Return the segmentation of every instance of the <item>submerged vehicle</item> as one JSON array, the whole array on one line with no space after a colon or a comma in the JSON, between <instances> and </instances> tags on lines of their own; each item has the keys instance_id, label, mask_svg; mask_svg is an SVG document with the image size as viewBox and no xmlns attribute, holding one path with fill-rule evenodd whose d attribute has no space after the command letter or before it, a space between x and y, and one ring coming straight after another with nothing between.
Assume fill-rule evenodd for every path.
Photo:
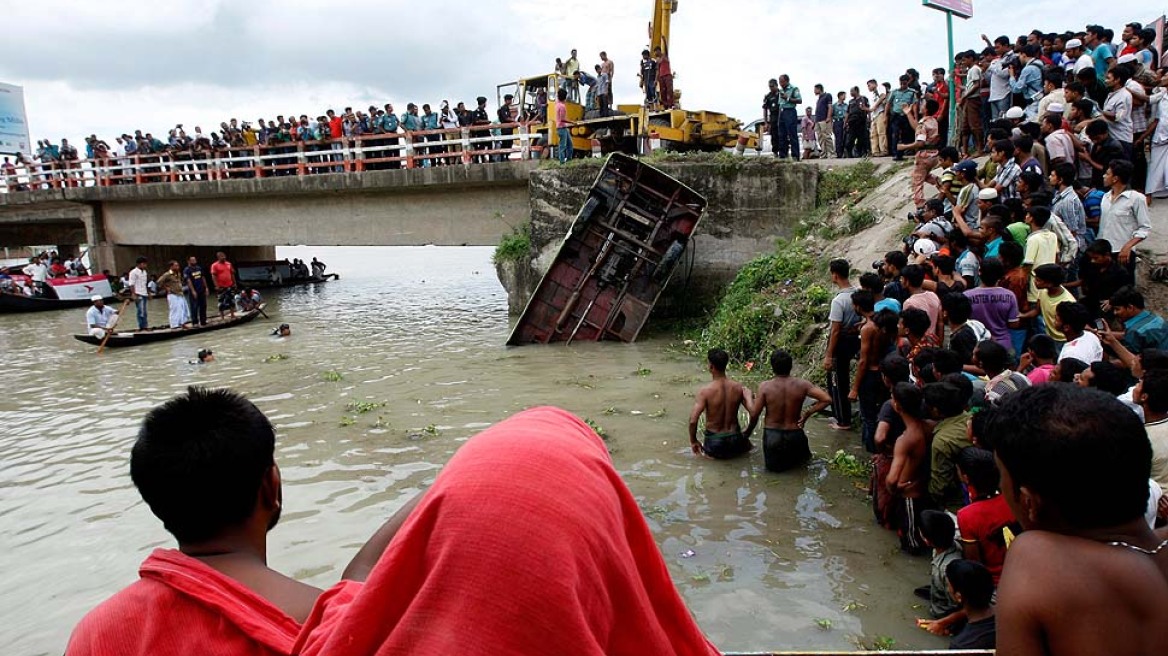
<instances>
[{"instance_id":1,"label":"submerged vehicle","mask_svg":"<svg viewBox=\"0 0 1168 656\"><path fill-rule=\"evenodd\" d=\"M674 178L628 155L612 154L600 172L555 259L532 296L508 341L509 345L558 342L616 340L631 342L635 341L684 252L706 208L706 199Z\"/></svg>"}]
</instances>

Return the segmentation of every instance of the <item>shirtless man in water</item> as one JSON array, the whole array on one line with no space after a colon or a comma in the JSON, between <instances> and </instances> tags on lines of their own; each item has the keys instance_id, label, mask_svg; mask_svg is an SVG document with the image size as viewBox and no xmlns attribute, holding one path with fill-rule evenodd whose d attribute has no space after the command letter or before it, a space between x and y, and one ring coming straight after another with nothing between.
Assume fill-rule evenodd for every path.
<instances>
[{"instance_id":1,"label":"shirtless man in water","mask_svg":"<svg viewBox=\"0 0 1168 656\"><path fill-rule=\"evenodd\" d=\"M713 380L698 392L689 422L689 439L693 453L717 459L730 459L749 452L752 446L748 438L742 434L738 418L738 410L741 405L750 413L753 403L753 393L742 384L727 377L725 372L730 357L723 349L713 349L708 352L708 368ZM699 442L697 435L698 422L703 413L707 416L703 442Z\"/></svg>"},{"instance_id":2,"label":"shirtless man in water","mask_svg":"<svg viewBox=\"0 0 1168 656\"><path fill-rule=\"evenodd\" d=\"M763 447L766 470L780 472L805 462L811 455L806 434L803 428L808 419L831 404L831 397L827 392L804 379L790 377L794 359L784 350L777 350L771 355L770 361L775 377L761 384L750 414L750 422L744 434L748 440L765 408L766 413ZM807 398L812 398L817 402L803 411L804 402Z\"/></svg>"},{"instance_id":3,"label":"shirtless man in water","mask_svg":"<svg viewBox=\"0 0 1168 656\"><path fill-rule=\"evenodd\" d=\"M993 434L1003 496L1025 530L1009 547L998 595L997 653L1018 656L1056 655L1063 656L1141 656L1164 653L1168 635L1168 535L1153 533L1144 519L1151 462L1151 446L1139 418L1112 395L1068 385L1040 385L1009 395L990 420L988 431Z\"/></svg>"},{"instance_id":4,"label":"shirtless man in water","mask_svg":"<svg viewBox=\"0 0 1168 656\"><path fill-rule=\"evenodd\" d=\"M885 484L894 496L894 521L900 538L902 550L909 552L923 552L926 547L920 539L918 524L921 512L932 508L928 495L928 483L929 441L931 429L924 419L922 410L923 390L911 383L897 383L892 390L892 406L904 423L905 430L896 441L893 450L893 459Z\"/></svg>"}]
</instances>

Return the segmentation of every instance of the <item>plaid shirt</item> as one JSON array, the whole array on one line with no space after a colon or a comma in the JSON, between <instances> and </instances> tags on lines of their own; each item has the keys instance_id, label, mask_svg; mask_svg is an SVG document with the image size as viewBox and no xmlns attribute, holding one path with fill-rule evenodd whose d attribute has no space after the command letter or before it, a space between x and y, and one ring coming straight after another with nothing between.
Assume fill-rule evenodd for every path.
<instances>
[{"instance_id":1,"label":"plaid shirt","mask_svg":"<svg viewBox=\"0 0 1168 656\"><path fill-rule=\"evenodd\" d=\"M993 181L1000 186L999 192L1002 199L1020 198L1017 189L1017 183L1022 171L1012 156L1005 164L1001 166L996 175Z\"/></svg>"}]
</instances>

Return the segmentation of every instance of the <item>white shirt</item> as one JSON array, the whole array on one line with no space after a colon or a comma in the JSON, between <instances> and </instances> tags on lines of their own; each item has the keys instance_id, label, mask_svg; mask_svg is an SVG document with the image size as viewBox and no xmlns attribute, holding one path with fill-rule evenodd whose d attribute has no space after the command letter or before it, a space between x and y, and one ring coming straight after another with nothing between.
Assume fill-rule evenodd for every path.
<instances>
[{"instance_id":1,"label":"white shirt","mask_svg":"<svg viewBox=\"0 0 1168 656\"><path fill-rule=\"evenodd\" d=\"M1133 143L1133 127L1132 114L1133 100L1131 92L1125 88L1120 88L1110 93L1103 106L1103 111L1115 114L1114 120L1105 119L1109 128L1110 135L1118 141L1129 144Z\"/></svg>"},{"instance_id":2,"label":"white shirt","mask_svg":"<svg viewBox=\"0 0 1168 656\"><path fill-rule=\"evenodd\" d=\"M990 91L989 100L992 102L1008 97L1010 93L1010 69L1002 66L1003 58L997 58L991 62L987 70L990 77Z\"/></svg>"},{"instance_id":3,"label":"white shirt","mask_svg":"<svg viewBox=\"0 0 1168 656\"><path fill-rule=\"evenodd\" d=\"M1084 52L1075 62L1071 72L1076 74L1080 71L1090 68L1090 69L1094 69L1094 61L1092 57L1089 53Z\"/></svg>"},{"instance_id":4,"label":"white shirt","mask_svg":"<svg viewBox=\"0 0 1168 656\"><path fill-rule=\"evenodd\" d=\"M1103 360L1103 349L1098 337L1091 333L1086 332L1079 337L1066 343L1059 355L1059 362L1068 358L1074 358L1089 364Z\"/></svg>"},{"instance_id":5,"label":"white shirt","mask_svg":"<svg viewBox=\"0 0 1168 656\"><path fill-rule=\"evenodd\" d=\"M145 270L135 267L130 271L128 279L129 284L132 288L135 294L141 296L148 296L149 292L148 287L150 281L149 276Z\"/></svg>"},{"instance_id":6,"label":"white shirt","mask_svg":"<svg viewBox=\"0 0 1168 656\"><path fill-rule=\"evenodd\" d=\"M88 328L106 328L115 313L113 309L108 306L103 306L100 311L95 304L87 310L86 316Z\"/></svg>"},{"instance_id":7,"label":"white shirt","mask_svg":"<svg viewBox=\"0 0 1168 656\"><path fill-rule=\"evenodd\" d=\"M43 283L47 279L48 267L38 261L30 264L24 267L23 273L31 278L34 282Z\"/></svg>"},{"instance_id":8,"label":"white shirt","mask_svg":"<svg viewBox=\"0 0 1168 656\"><path fill-rule=\"evenodd\" d=\"M1098 234L1098 239L1106 239L1112 246L1114 252L1118 252L1132 239L1147 239L1152 229L1149 216L1146 197L1130 188L1113 200L1113 192L1109 191L1105 193L1101 203L1101 215Z\"/></svg>"},{"instance_id":9,"label":"white shirt","mask_svg":"<svg viewBox=\"0 0 1168 656\"><path fill-rule=\"evenodd\" d=\"M1147 434L1152 446L1152 463L1151 478L1160 486L1162 491L1168 490L1168 420L1162 420L1157 422L1150 423L1145 425Z\"/></svg>"},{"instance_id":10,"label":"white shirt","mask_svg":"<svg viewBox=\"0 0 1168 656\"><path fill-rule=\"evenodd\" d=\"M1168 95L1163 88L1159 88L1155 93L1149 96L1149 103L1152 109L1152 116L1158 118L1159 122L1152 138L1153 145L1160 145L1168 143Z\"/></svg>"}]
</instances>

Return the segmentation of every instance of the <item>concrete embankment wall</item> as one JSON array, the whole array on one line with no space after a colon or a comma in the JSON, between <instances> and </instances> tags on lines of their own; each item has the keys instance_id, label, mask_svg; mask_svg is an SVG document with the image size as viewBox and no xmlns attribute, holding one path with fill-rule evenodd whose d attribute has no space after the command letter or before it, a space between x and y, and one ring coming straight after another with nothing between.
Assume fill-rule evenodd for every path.
<instances>
[{"instance_id":1,"label":"concrete embankment wall","mask_svg":"<svg viewBox=\"0 0 1168 656\"><path fill-rule=\"evenodd\" d=\"M653 164L707 197L708 208L687 252L655 310L656 316L692 314L712 304L745 263L773 249L775 240L792 236L803 218L815 208L819 169L816 165L776 163L770 160L746 159L735 162ZM500 279L508 292L511 313L520 313L549 266L597 174L596 167L543 168L532 172L530 182L531 252L523 262L497 264Z\"/></svg>"}]
</instances>

